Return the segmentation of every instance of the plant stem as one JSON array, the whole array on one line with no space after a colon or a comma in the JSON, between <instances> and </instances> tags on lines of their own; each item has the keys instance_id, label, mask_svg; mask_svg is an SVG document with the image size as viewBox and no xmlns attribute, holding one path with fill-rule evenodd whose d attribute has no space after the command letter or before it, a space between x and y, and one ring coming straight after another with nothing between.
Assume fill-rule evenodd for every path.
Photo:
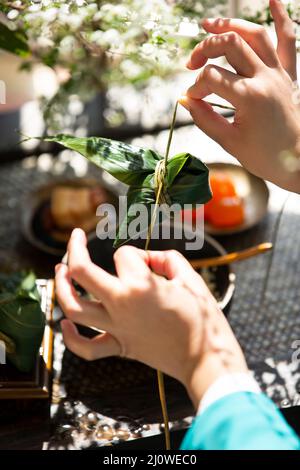
<instances>
[{"instance_id":1,"label":"plant stem","mask_svg":"<svg viewBox=\"0 0 300 470\"><path fill-rule=\"evenodd\" d=\"M233 107L221 104L208 101L204 101L214 107L218 107L223 109L228 110L235 112L236 111Z\"/></svg>"},{"instance_id":2,"label":"plant stem","mask_svg":"<svg viewBox=\"0 0 300 470\"><path fill-rule=\"evenodd\" d=\"M164 424L164 428L165 442L166 450L171 450L170 434L169 425L169 420L167 407L166 398L165 392L164 377L163 373L159 370L157 370L157 378L158 382L159 394L161 405Z\"/></svg>"},{"instance_id":3,"label":"plant stem","mask_svg":"<svg viewBox=\"0 0 300 470\"><path fill-rule=\"evenodd\" d=\"M165 170L164 177L160 181L159 186L156 193L156 199L153 213L146 240L145 246L145 250L148 250L151 239L152 232L156 221L157 210L159 206L160 196L163 189L167 167L167 163L169 155L175 124L177 112L178 104L177 100L175 107L170 129L166 151L164 159ZM157 376L160 400L164 424L164 431L165 437L166 451L171 449L170 437L169 422L164 383L164 377L161 371L157 370Z\"/></svg>"},{"instance_id":4,"label":"plant stem","mask_svg":"<svg viewBox=\"0 0 300 470\"><path fill-rule=\"evenodd\" d=\"M167 161L168 161L171 144L174 130L176 120L178 105L178 101L176 101L176 103L174 111L170 129L169 134L167 146L165 155L164 159L165 163L165 168L167 165Z\"/></svg>"}]
</instances>

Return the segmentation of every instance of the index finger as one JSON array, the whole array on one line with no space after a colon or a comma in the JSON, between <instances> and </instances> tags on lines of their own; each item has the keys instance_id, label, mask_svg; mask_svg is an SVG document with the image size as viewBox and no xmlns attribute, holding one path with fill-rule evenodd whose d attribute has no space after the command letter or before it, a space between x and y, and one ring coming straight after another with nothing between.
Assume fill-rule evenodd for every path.
<instances>
[{"instance_id":1,"label":"index finger","mask_svg":"<svg viewBox=\"0 0 300 470\"><path fill-rule=\"evenodd\" d=\"M201 294L211 295L206 284L202 278L192 267L186 258L179 252L175 250L171 250L167 251L152 251L148 252L150 266L155 273L165 277L169 280L179 280L193 292L197 296Z\"/></svg>"},{"instance_id":2,"label":"index finger","mask_svg":"<svg viewBox=\"0 0 300 470\"><path fill-rule=\"evenodd\" d=\"M115 253L114 256L114 260L117 273L120 279L128 283L135 283L138 281L142 281L146 278L147 279L151 274L148 264L148 255L146 251L142 250L130 245L120 247Z\"/></svg>"},{"instance_id":3,"label":"index finger","mask_svg":"<svg viewBox=\"0 0 300 470\"><path fill-rule=\"evenodd\" d=\"M293 81L297 81L297 57L296 40L295 27L293 21L291 20L285 7L279 0L270 0L270 8L274 20L276 32L278 40L277 51L280 60L283 67L288 73Z\"/></svg>"},{"instance_id":4,"label":"index finger","mask_svg":"<svg viewBox=\"0 0 300 470\"><path fill-rule=\"evenodd\" d=\"M193 70L203 67L209 59L225 56L228 62L236 71L241 76L250 78L254 76L257 71L261 69L264 65L262 61L244 39L237 33L233 31L229 31L231 32L214 35L207 38L196 46L191 55L187 67Z\"/></svg>"},{"instance_id":5,"label":"index finger","mask_svg":"<svg viewBox=\"0 0 300 470\"><path fill-rule=\"evenodd\" d=\"M86 291L90 293L96 298L104 303L108 302L114 295L119 292L120 286L120 281L116 278L92 262L89 255L86 244L87 243L85 233L80 229L75 229L72 234L68 246L68 264L70 276L82 286Z\"/></svg>"},{"instance_id":6,"label":"index finger","mask_svg":"<svg viewBox=\"0 0 300 470\"><path fill-rule=\"evenodd\" d=\"M239 19L220 18L218 19L205 19L202 23L203 28L208 32L216 34L220 34L228 32L236 32L245 40L258 56L267 66L272 67L278 66L279 62L274 46L264 27L245 20Z\"/></svg>"}]
</instances>

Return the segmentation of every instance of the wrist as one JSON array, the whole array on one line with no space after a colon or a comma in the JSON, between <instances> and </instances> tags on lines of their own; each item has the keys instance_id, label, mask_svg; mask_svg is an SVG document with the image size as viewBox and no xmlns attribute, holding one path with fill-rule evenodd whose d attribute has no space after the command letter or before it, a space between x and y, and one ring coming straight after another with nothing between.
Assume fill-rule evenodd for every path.
<instances>
[{"instance_id":1,"label":"wrist","mask_svg":"<svg viewBox=\"0 0 300 470\"><path fill-rule=\"evenodd\" d=\"M195 368L194 368L186 386L189 396L196 410L197 409L204 395L209 388L216 380L225 375L231 373L247 373L248 369L245 360L241 351L237 350L226 351L224 355L221 351L210 351L205 353Z\"/></svg>"},{"instance_id":2,"label":"wrist","mask_svg":"<svg viewBox=\"0 0 300 470\"><path fill-rule=\"evenodd\" d=\"M286 175L285 176L286 182L280 186L284 187L283 188L293 192L300 193L300 126L298 129L297 136L298 136L295 140L295 144L288 150L281 152L280 157L281 162L284 170L282 176Z\"/></svg>"}]
</instances>

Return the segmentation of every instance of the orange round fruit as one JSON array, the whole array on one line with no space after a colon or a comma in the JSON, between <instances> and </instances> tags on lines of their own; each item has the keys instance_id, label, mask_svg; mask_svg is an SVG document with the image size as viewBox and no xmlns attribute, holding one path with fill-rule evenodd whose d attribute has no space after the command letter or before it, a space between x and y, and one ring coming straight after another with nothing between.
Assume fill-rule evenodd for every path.
<instances>
[{"instance_id":1,"label":"orange round fruit","mask_svg":"<svg viewBox=\"0 0 300 470\"><path fill-rule=\"evenodd\" d=\"M212 171L210 177L210 183L213 196L211 200L204 206L204 217L206 221L217 227L223 228L240 225L244 220L244 206L242 198L238 196L233 181L226 173L219 171Z\"/></svg>"}]
</instances>

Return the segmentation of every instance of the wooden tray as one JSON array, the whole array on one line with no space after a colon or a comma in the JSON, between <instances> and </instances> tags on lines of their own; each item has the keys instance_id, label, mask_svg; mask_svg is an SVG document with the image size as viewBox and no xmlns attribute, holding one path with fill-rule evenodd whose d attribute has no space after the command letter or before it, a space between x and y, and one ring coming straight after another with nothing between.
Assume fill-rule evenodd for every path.
<instances>
[{"instance_id":1,"label":"wooden tray","mask_svg":"<svg viewBox=\"0 0 300 470\"><path fill-rule=\"evenodd\" d=\"M46 316L46 325L43 340L35 366L32 372L28 373L23 373L19 371L10 364L0 365L0 399L45 399L49 398L51 390L52 352L53 354L53 325L54 289L54 280L37 280L37 284L41 297L41 307Z\"/></svg>"}]
</instances>

